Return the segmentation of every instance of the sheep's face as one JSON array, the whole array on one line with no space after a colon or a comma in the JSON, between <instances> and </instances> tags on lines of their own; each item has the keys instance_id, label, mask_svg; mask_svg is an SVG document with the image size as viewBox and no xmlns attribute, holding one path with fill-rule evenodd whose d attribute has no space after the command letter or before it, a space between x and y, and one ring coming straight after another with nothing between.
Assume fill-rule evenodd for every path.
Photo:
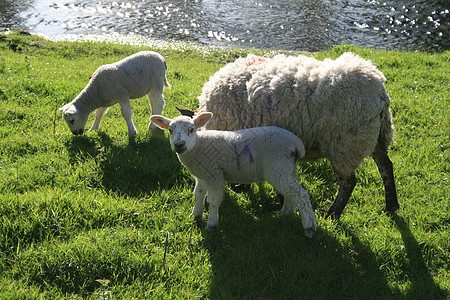
<instances>
[{"instance_id":1,"label":"sheep's face","mask_svg":"<svg viewBox=\"0 0 450 300\"><path fill-rule=\"evenodd\" d=\"M195 145L197 129L206 124L211 117L212 117L212 113L203 113L193 118L182 116L177 117L172 120L161 116L155 115L151 116L151 120L154 124L163 129L169 130L170 134L170 142L173 149L179 154L192 150Z\"/></svg>"},{"instance_id":2,"label":"sheep's face","mask_svg":"<svg viewBox=\"0 0 450 300\"><path fill-rule=\"evenodd\" d=\"M67 123L72 133L76 135L81 134L84 132L85 125L87 121L88 117L88 115L83 114L79 112L78 108L74 105L70 103L64 106L59 110L63 112L63 117Z\"/></svg>"}]
</instances>

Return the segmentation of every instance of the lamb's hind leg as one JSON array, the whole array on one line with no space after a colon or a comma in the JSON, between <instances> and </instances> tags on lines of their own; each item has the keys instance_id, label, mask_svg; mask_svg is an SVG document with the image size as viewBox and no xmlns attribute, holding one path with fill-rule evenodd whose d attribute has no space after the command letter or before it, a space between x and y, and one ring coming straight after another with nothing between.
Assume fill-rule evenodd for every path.
<instances>
[{"instance_id":1,"label":"lamb's hind leg","mask_svg":"<svg viewBox=\"0 0 450 300\"><path fill-rule=\"evenodd\" d=\"M164 107L164 103L163 90L161 87L161 90L154 91L152 90L147 94L151 107L151 114L154 115L161 115ZM150 121L148 128L148 130L153 130L158 127L151 122Z\"/></svg>"},{"instance_id":2,"label":"lamb's hind leg","mask_svg":"<svg viewBox=\"0 0 450 300\"><path fill-rule=\"evenodd\" d=\"M387 150L382 149L378 145L373 154L373 158L378 168L380 174L383 180L384 185L385 189L385 198L386 204L385 211L393 212L397 210L399 207L393 171L393 165L387 154Z\"/></svg>"},{"instance_id":3,"label":"lamb's hind leg","mask_svg":"<svg viewBox=\"0 0 450 300\"><path fill-rule=\"evenodd\" d=\"M91 127L90 126L90 130L94 130L96 131L99 129L100 123L104 114L108 111L109 107L100 107L95 110L95 118L93 123Z\"/></svg>"},{"instance_id":4,"label":"lamb's hind leg","mask_svg":"<svg viewBox=\"0 0 450 300\"><path fill-rule=\"evenodd\" d=\"M316 220L307 191L302 188L297 182L294 178L286 180L286 176L281 176L283 177L279 177L280 180L269 181L276 190L283 194L285 202L282 209L281 214L285 215L293 210L293 206L296 205L299 209L302 219L302 223L304 230L305 237L312 238L314 234L317 229L317 224Z\"/></svg>"},{"instance_id":5,"label":"lamb's hind leg","mask_svg":"<svg viewBox=\"0 0 450 300\"><path fill-rule=\"evenodd\" d=\"M332 205L329 209L327 213L326 218L331 217L338 220L340 216L347 203L356 184L356 177L353 171L352 175L346 176L339 176L339 189L336 197Z\"/></svg>"}]
</instances>

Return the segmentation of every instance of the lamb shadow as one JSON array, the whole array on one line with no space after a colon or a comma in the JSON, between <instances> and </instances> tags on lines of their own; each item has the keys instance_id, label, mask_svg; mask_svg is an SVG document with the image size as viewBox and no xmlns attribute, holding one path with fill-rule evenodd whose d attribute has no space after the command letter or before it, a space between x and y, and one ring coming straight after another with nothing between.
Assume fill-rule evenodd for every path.
<instances>
[{"instance_id":1,"label":"lamb shadow","mask_svg":"<svg viewBox=\"0 0 450 300\"><path fill-rule=\"evenodd\" d=\"M107 134L100 132L95 136L74 136L66 142L66 146L69 152L70 162L73 164L81 164L94 161L96 165L96 171L80 175L87 178L80 178L80 181L87 181L90 187L104 189L113 192L134 197L138 197L142 195L158 189L162 186L167 188L176 183L181 175L180 164L171 148L168 140L161 131L155 130L155 131L135 140L131 140L127 145L118 145L112 141Z\"/></svg>"},{"instance_id":2,"label":"lamb shadow","mask_svg":"<svg viewBox=\"0 0 450 300\"><path fill-rule=\"evenodd\" d=\"M320 227L315 237L310 239L304 237L300 216L279 217L277 212L271 213L245 214L231 199L225 199L221 207L221 226L213 232L204 231L205 247L211 254L212 281L210 286L209 297L213 299L302 299L310 298L319 299L382 299L399 297L388 285L386 276L381 270L375 254L356 237L348 231L351 238L351 245L345 245Z\"/></svg>"}]
</instances>

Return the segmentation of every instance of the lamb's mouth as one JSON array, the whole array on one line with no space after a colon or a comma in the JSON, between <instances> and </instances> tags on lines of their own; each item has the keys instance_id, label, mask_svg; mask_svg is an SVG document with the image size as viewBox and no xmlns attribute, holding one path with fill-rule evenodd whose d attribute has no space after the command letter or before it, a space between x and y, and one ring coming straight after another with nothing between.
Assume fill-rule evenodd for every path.
<instances>
[{"instance_id":1,"label":"lamb's mouth","mask_svg":"<svg viewBox=\"0 0 450 300\"><path fill-rule=\"evenodd\" d=\"M186 150L186 149L185 145L174 145L174 151L175 149L176 153L181 154L185 152Z\"/></svg>"},{"instance_id":2,"label":"lamb's mouth","mask_svg":"<svg viewBox=\"0 0 450 300\"><path fill-rule=\"evenodd\" d=\"M71 132L75 135L80 135L84 133L84 130L82 129L78 129L80 130L74 130Z\"/></svg>"}]
</instances>

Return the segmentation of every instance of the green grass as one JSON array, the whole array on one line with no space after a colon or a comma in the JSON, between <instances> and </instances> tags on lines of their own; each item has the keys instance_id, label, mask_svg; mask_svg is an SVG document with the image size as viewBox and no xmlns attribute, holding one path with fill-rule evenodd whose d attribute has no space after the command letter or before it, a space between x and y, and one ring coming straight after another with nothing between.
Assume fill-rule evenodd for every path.
<instances>
[{"instance_id":1,"label":"green grass","mask_svg":"<svg viewBox=\"0 0 450 300\"><path fill-rule=\"evenodd\" d=\"M386 74L396 129L396 141L389 154L394 164L401 209L392 216L381 214L385 197L381 179L372 160L366 160L357 170L358 184L339 222L323 219L322 215L328 208L337 190L337 184L328 161L299 166L299 182L308 190L317 213L319 228L314 239L304 239L300 216L279 217L281 202L268 184L255 184L241 194L227 188L221 211L221 228L212 232L204 231L205 220L197 224L189 215L193 206L193 179L179 163L167 140L167 132L146 133L151 108L146 98L133 100L132 105L135 123L139 133L131 144L126 135L126 127L118 106L112 107L104 119L100 133L90 132L82 136L72 135L57 109L74 98L85 85L94 70L101 64L113 62L145 48L97 43L50 42L34 36L9 35L0 38L0 299L193 299L441 299L449 297L450 287L449 147L450 53L388 52L342 45L314 55L320 59L336 57L347 50L372 60ZM222 65L251 50L240 49L200 51L188 48L180 50L157 49L167 60L170 89L165 91L166 105L164 114L171 117L176 115L175 105L194 109L203 85ZM275 52L256 52L271 55Z\"/></svg>"}]
</instances>

